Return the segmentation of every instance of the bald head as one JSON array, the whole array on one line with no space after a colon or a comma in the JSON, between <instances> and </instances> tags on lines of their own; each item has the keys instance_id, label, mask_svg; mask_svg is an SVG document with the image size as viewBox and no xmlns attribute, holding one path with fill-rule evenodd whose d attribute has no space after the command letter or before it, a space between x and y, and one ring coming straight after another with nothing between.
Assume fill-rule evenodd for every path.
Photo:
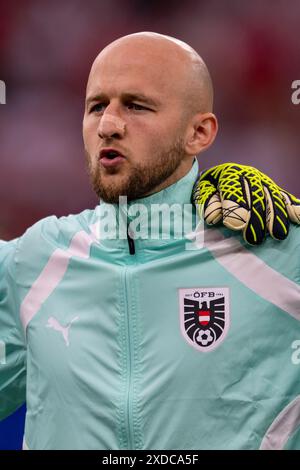
<instances>
[{"instance_id":1,"label":"bald head","mask_svg":"<svg viewBox=\"0 0 300 470\"><path fill-rule=\"evenodd\" d=\"M89 78L87 90L91 81L94 77L100 63L104 61L119 61L121 60L130 62L136 61L137 68L136 74L139 67L148 67L150 76L151 74L161 82L161 86L165 86L171 92L175 93L178 98L182 99L182 107L186 114L201 112L211 112L213 107L213 88L211 78L206 65L203 60L195 50L184 42L172 37L152 32L141 32L122 37L114 41L104 48L96 58L93 64Z\"/></svg>"},{"instance_id":2,"label":"bald head","mask_svg":"<svg viewBox=\"0 0 300 470\"><path fill-rule=\"evenodd\" d=\"M102 50L93 63L88 81L86 103L83 124L83 137L93 186L98 195L108 202L117 202L119 195L125 195L132 200L161 190L177 181L189 171L196 155L210 146L217 132L217 120L212 111L213 92L210 76L204 61L190 46L176 39L155 33L143 32L123 37L115 41Z\"/></svg>"}]
</instances>

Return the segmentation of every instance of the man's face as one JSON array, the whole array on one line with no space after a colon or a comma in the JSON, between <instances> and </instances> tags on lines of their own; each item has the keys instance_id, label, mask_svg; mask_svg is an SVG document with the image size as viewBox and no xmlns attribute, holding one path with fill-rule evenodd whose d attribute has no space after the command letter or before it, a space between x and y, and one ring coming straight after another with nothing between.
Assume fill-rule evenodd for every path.
<instances>
[{"instance_id":1,"label":"man's face","mask_svg":"<svg viewBox=\"0 0 300 470\"><path fill-rule=\"evenodd\" d=\"M141 44L128 43L106 49L97 59L92 68L87 88L87 96L83 127L83 135L89 171L94 189L99 197L110 203L118 202L119 196L126 195L129 200L141 197L158 191L178 180L188 171L192 161L191 156L186 156L184 150L184 135L185 127L182 97L178 90L178 81L174 64L170 61L170 68L166 67L166 60L169 60L158 48L141 48Z\"/></svg>"}]
</instances>

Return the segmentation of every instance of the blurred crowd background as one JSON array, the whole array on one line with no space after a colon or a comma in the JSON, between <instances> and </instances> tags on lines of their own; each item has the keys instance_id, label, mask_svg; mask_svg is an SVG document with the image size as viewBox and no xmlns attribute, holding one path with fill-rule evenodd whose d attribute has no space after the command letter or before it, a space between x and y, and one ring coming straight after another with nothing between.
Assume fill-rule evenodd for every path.
<instances>
[{"instance_id":1,"label":"blurred crowd background","mask_svg":"<svg viewBox=\"0 0 300 470\"><path fill-rule=\"evenodd\" d=\"M219 118L220 128L218 138L210 150L199 158L202 168L226 161L233 161L254 165L266 172L291 191L300 195L299 180L300 134L299 130L300 107L291 103L291 83L300 78L300 2L296 0L254 0L250 1L224 0L89 0L0 0L0 79L5 81L7 89L6 104L0 107L0 238L10 239L20 235L37 220L48 215L64 215L95 207L98 201L89 186L81 136L82 119L86 81L93 59L104 46L116 38L136 31L149 30L175 36L187 42L199 52L207 63L213 78L215 89L215 112Z\"/></svg>"}]
</instances>

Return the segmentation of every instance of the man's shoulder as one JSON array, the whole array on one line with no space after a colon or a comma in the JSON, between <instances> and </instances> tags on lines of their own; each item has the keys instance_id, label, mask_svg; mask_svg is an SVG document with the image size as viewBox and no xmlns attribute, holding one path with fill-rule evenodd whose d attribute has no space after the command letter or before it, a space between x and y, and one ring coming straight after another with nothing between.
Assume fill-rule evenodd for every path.
<instances>
[{"instance_id":1,"label":"man's shoulder","mask_svg":"<svg viewBox=\"0 0 300 470\"><path fill-rule=\"evenodd\" d=\"M87 209L77 214L71 214L67 216L58 217L54 215L42 219L29 228L22 237L22 243L26 240L33 242L35 240L40 242L43 240L55 243L62 246L64 245L68 246L69 242L76 233L80 231L90 232L90 227L95 219L96 215L95 209Z\"/></svg>"},{"instance_id":2,"label":"man's shoulder","mask_svg":"<svg viewBox=\"0 0 300 470\"><path fill-rule=\"evenodd\" d=\"M83 234L83 239L88 238L91 233L90 227L95 219L95 210L86 210L78 214L73 214L62 217L50 216L42 219L32 226L19 238L13 254L12 262L15 267L15 271L21 285L25 284L25 280L27 279L26 283L32 283L37 277L50 260L55 251L60 259L68 256L70 247L72 247L74 253L79 253L81 246L81 241L80 236L77 244L72 243L78 233Z\"/></svg>"},{"instance_id":3,"label":"man's shoulder","mask_svg":"<svg viewBox=\"0 0 300 470\"><path fill-rule=\"evenodd\" d=\"M59 217L53 215L42 219L26 230L18 242L15 258L19 265L23 263L27 264L29 260L36 260L45 261L56 249L67 250L76 234L80 232L90 234L92 225L96 216L96 211L91 209L87 209L78 214L71 214L67 216Z\"/></svg>"},{"instance_id":4,"label":"man's shoulder","mask_svg":"<svg viewBox=\"0 0 300 470\"><path fill-rule=\"evenodd\" d=\"M18 239L16 239L9 242L4 241L0 240L0 280L4 274L7 267L13 258L18 243Z\"/></svg>"},{"instance_id":5,"label":"man's shoulder","mask_svg":"<svg viewBox=\"0 0 300 470\"><path fill-rule=\"evenodd\" d=\"M254 247L251 251L265 263L284 276L298 283L300 282L300 226L298 225L291 224L288 237L282 241L275 240L270 237L268 237L264 243L258 247Z\"/></svg>"},{"instance_id":6,"label":"man's shoulder","mask_svg":"<svg viewBox=\"0 0 300 470\"><path fill-rule=\"evenodd\" d=\"M292 224L291 223L290 230L290 231L293 236L297 238L299 244L300 240L300 225Z\"/></svg>"},{"instance_id":7,"label":"man's shoulder","mask_svg":"<svg viewBox=\"0 0 300 470\"><path fill-rule=\"evenodd\" d=\"M286 239L281 241L279 240L275 240L268 236L265 242L259 248L259 250L264 251L271 249L277 251L280 256L281 253L284 257L289 253L294 253L295 256L298 248L299 251L300 245L300 225L291 224L289 229L289 233Z\"/></svg>"},{"instance_id":8,"label":"man's shoulder","mask_svg":"<svg viewBox=\"0 0 300 470\"><path fill-rule=\"evenodd\" d=\"M225 255L229 254L242 256L239 266L245 266L245 269L251 268L246 264L251 261L257 270L263 269L265 264L275 271L287 278L299 284L300 282L300 225L291 224L288 236L284 241L275 240L268 235L262 244L258 246L251 246L244 241L240 232L234 232L224 227L219 229L227 241L227 250L224 251ZM248 257L251 253L251 258Z\"/></svg>"}]
</instances>

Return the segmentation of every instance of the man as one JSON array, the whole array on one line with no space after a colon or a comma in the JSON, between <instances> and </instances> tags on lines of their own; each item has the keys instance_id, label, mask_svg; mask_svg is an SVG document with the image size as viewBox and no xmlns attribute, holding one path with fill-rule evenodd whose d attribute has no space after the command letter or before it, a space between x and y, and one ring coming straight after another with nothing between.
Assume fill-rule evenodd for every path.
<instances>
[{"instance_id":1,"label":"man","mask_svg":"<svg viewBox=\"0 0 300 470\"><path fill-rule=\"evenodd\" d=\"M286 433L271 425L279 414L284 419L298 410L297 368L291 361L291 343L299 338L299 266L295 254L299 245L299 228L293 225L289 238L279 247L270 237L263 248L247 249L226 229L206 230L203 239L201 222L196 229L195 210L190 211L191 195L198 171L194 156L210 146L217 132L217 121L212 111L212 87L206 65L190 47L174 39L151 33L140 33L119 39L103 50L95 60L88 81L83 133L87 159L93 187L102 201L96 210L59 219L50 217L36 224L19 239L2 246L0 310L1 338L7 352L1 368L1 416L5 416L24 400L26 351L26 383L27 411L24 448L33 449L166 449L255 448L268 445L283 446L295 428L293 419ZM248 227L254 240L255 225L252 211L262 227L275 228L273 204L277 207L286 228L289 221L279 188L255 170L231 165L204 174L195 193L209 222L217 222L222 208L228 224L243 230L246 241ZM168 207L175 204L184 210L171 227L157 216L161 203ZM187 218L193 229L189 237L177 237L177 221ZM297 201L284 192L289 213L297 213ZM266 222L259 213L267 205L269 215ZM138 225L134 219L135 208L139 212ZM215 184L222 188L220 201Z\"/></svg>"}]
</instances>

